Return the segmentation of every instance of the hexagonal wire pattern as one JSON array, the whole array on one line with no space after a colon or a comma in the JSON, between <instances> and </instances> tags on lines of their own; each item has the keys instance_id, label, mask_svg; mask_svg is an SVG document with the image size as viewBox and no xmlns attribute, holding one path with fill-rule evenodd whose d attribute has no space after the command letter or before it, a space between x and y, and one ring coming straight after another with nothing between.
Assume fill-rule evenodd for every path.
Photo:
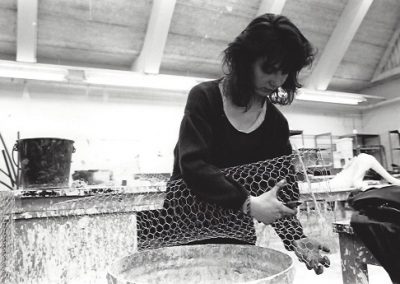
<instances>
[{"instance_id":1,"label":"hexagonal wire pattern","mask_svg":"<svg viewBox=\"0 0 400 284\"><path fill-rule=\"evenodd\" d=\"M11 279L17 277L20 282L30 280L45 283L55 280L70 283L74 281L95 282L103 281L108 266L119 258L138 250L180 245L212 238L228 238L262 246L269 246L274 237L279 240L271 230L271 226L256 222L249 216L240 211L228 210L199 200L181 179L167 182L166 191L160 189L148 191L141 189L137 192L126 193L123 188L115 188L112 193L91 195L53 204L15 226L9 222L6 229L2 230L2 248L8 260L18 259L18 264L6 263L7 267L1 270L1 277ZM293 154L255 163L228 168L222 170L228 178L235 180L246 188L250 194L256 196L268 191L280 180L285 178L288 184L278 192L278 198L284 202L302 199L299 188L308 191L310 208L299 208L297 217L283 218L273 223L273 227L287 249L291 249L291 240L301 237L303 232L308 236L313 235L320 240L335 240L331 227L333 208L327 205L328 201L317 199L308 183L309 168L314 168L312 174L326 174L323 160L317 151L300 151ZM11 209L6 212L1 211L1 218L10 220ZM1 198L0 203L5 205L6 199ZM12 252L10 244L14 244Z\"/></svg>"},{"instance_id":2,"label":"hexagonal wire pattern","mask_svg":"<svg viewBox=\"0 0 400 284\"><path fill-rule=\"evenodd\" d=\"M138 212L137 218L138 228L138 249L146 249L185 244L207 239L220 238L226 238L238 240L242 242L253 244L257 243L256 231L263 231L264 225L254 220L249 216L240 211L228 210L203 201L196 197L186 185L183 179L171 181L167 184L166 198L162 209ZM327 219L334 217L332 204L325 200L317 200L309 185L309 169L313 168L312 174L320 175L328 173L319 151L302 151L273 159L227 168L222 170L228 179L233 179L244 187L250 195L257 196L270 190L279 180L286 179L287 185L278 191L278 199L283 202L296 201L300 199L299 183L303 190L307 191L313 205L313 210L307 210L306 219L314 218L314 233L323 231L323 223L327 225ZM304 237L303 228L298 217L284 217L274 222L272 226L283 242L286 249L293 250L292 241ZM326 194L330 194L328 186ZM326 233L331 236L331 231ZM320 213L324 210L324 216Z\"/></svg>"}]
</instances>

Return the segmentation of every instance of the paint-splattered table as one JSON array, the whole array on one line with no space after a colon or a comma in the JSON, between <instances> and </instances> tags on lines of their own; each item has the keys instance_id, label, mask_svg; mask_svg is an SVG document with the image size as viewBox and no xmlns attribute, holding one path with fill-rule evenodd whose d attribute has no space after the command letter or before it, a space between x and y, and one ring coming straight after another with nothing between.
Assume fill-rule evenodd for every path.
<instances>
[{"instance_id":1,"label":"paint-splattered table","mask_svg":"<svg viewBox=\"0 0 400 284\"><path fill-rule=\"evenodd\" d=\"M142 210L149 210L161 207L164 199L164 192L136 192L128 193L103 194L88 196L31 197L15 197L13 237L4 241L8 243L12 242L13 251L12 256L15 261L13 265L13 280L9 283L106 283L106 272L109 264L127 254L135 252L137 247L136 234L136 213Z\"/></svg>"},{"instance_id":2,"label":"paint-splattered table","mask_svg":"<svg viewBox=\"0 0 400 284\"><path fill-rule=\"evenodd\" d=\"M355 235L350 223L350 219L345 221L340 221L333 223L333 228L334 232L338 233L339 239L341 259L342 270L343 284L368 284L368 275L367 264L379 265L378 261L374 257L371 252L367 249L359 238Z\"/></svg>"}]
</instances>

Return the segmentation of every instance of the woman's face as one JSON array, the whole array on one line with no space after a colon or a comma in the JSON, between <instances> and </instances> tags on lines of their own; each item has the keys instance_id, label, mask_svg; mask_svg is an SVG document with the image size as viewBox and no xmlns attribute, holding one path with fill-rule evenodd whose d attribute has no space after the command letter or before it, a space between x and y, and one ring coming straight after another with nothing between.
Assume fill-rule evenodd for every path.
<instances>
[{"instance_id":1,"label":"woman's face","mask_svg":"<svg viewBox=\"0 0 400 284\"><path fill-rule=\"evenodd\" d=\"M266 67L264 63L266 59L259 58L261 59L256 60L254 64L254 83L255 91L256 95L263 96L265 97L269 95L284 84L289 74L285 74L275 66Z\"/></svg>"}]
</instances>

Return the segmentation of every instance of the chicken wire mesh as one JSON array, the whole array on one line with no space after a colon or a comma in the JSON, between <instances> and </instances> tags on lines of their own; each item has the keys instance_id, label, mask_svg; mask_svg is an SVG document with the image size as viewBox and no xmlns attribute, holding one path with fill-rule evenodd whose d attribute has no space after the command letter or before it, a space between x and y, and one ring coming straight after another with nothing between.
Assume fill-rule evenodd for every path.
<instances>
[{"instance_id":1,"label":"chicken wire mesh","mask_svg":"<svg viewBox=\"0 0 400 284\"><path fill-rule=\"evenodd\" d=\"M179 245L211 238L231 238L262 246L268 246L278 239L269 226L255 221L249 216L240 211L228 210L200 200L189 190L182 179L168 182L166 186L146 187L138 189L123 187L102 189L102 194L83 196L66 201L49 204L14 215L16 225L12 225L11 211L1 211L1 220L10 219L6 229L2 229L2 250L6 253L1 270L4 283L86 283L106 283L106 272L109 265L119 258L140 250ZM292 250L292 240L311 235L336 247L331 224L336 219L328 182L326 190L315 195L310 185L310 175L321 175L329 173L318 151L298 151L293 154L255 163L228 168L222 170L227 177L236 181L246 188L250 194L256 196L268 191L281 179L287 179L287 185L278 192L278 198L284 202L298 200L303 201L296 217L284 217L271 225L287 249ZM6 200L2 195L1 204L5 204Z\"/></svg>"},{"instance_id":2,"label":"chicken wire mesh","mask_svg":"<svg viewBox=\"0 0 400 284\"><path fill-rule=\"evenodd\" d=\"M263 225L241 211L225 209L213 204L202 201L192 193L183 180L180 179L168 182L163 208L158 210L138 212L137 218L138 226L138 249L144 249L185 244L207 239L220 238L234 239L254 245L257 241L255 228L262 229ZM319 151L303 151L269 160L227 168L222 170L228 179L232 179L240 184L253 196L258 196L270 190L282 179L287 180L287 185L280 189L277 194L278 199L284 203L300 200L301 192L309 195L310 200L313 204L313 210L308 210L307 219L314 215L315 221L325 223L334 219L332 204L328 204L326 199L318 200L311 190L309 176L311 167L313 175L327 174L327 170ZM293 241L305 237L304 229L299 220L299 216L282 218L271 224L287 250L293 250ZM328 182L324 194L330 194Z\"/></svg>"}]
</instances>

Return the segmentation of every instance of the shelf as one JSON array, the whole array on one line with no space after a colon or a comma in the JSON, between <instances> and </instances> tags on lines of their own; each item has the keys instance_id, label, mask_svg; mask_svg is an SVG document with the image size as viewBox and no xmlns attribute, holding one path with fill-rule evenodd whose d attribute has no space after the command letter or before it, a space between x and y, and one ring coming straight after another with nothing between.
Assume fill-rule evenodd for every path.
<instances>
[{"instance_id":1,"label":"shelf","mask_svg":"<svg viewBox=\"0 0 400 284\"><path fill-rule=\"evenodd\" d=\"M379 151L383 148L380 146L373 146L371 147L357 147L353 150L377 150Z\"/></svg>"},{"instance_id":2,"label":"shelf","mask_svg":"<svg viewBox=\"0 0 400 284\"><path fill-rule=\"evenodd\" d=\"M303 134L303 131L301 130L290 130L290 131L289 135L292 136L299 135Z\"/></svg>"},{"instance_id":3,"label":"shelf","mask_svg":"<svg viewBox=\"0 0 400 284\"><path fill-rule=\"evenodd\" d=\"M313 170L320 171L324 171L326 175L328 172L330 175L332 168L333 170L333 155L334 147L333 140L331 132L326 132L328 133L323 133L315 135L314 140L315 146L319 149L320 157L319 157L322 161L322 165L308 166Z\"/></svg>"},{"instance_id":4,"label":"shelf","mask_svg":"<svg viewBox=\"0 0 400 284\"><path fill-rule=\"evenodd\" d=\"M343 135L338 137L341 138L352 138L353 140L353 148L368 147L380 146L381 144L380 135L376 134L351 134L347 135Z\"/></svg>"},{"instance_id":5,"label":"shelf","mask_svg":"<svg viewBox=\"0 0 400 284\"><path fill-rule=\"evenodd\" d=\"M379 135L377 134L349 134L347 135L343 135L339 136L339 138L354 137L372 138L379 137Z\"/></svg>"},{"instance_id":6,"label":"shelf","mask_svg":"<svg viewBox=\"0 0 400 284\"><path fill-rule=\"evenodd\" d=\"M330 164L320 165L307 165L307 168L313 168L311 169L322 168L328 168L333 166L332 163L328 163Z\"/></svg>"},{"instance_id":7,"label":"shelf","mask_svg":"<svg viewBox=\"0 0 400 284\"><path fill-rule=\"evenodd\" d=\"M400 135L399 130L390 130L392 131L388 131L389 135L389 142L390 154L392 169L393 169L396 167L392 166L399 163L399 152L398 152L400 149Z\"/></svg>"},{"instance_id":8,"label":"shelf","mask_svg":"<svg viewBox=\"0 0 400 284\"><path fill-rule=\"evenodd\" d=\"M289 130L289 134L291 141L291 143L295 143L291 145L293 145L296 147L294 148L299 148L304 147L304 139L303 130ZM297 142L292 141L293 138ZM300 138L300 142L299 140ZM293 137L294 136L296 137Z\"/></svg>"},{"instance_id":9,"label":"shelf","mask_svg":"<svg viewBox=\"0 0 400 284\"><path fill-rule=\"evenodd\" d=\"M381 139L379 134L363 133L359 133L355 134L351 134L339 136L341 138L353 138L353 151L355 155L357 155L363 152L367 152L372 155L387 169L387 161L384 147L381 143Z\"/></svg>"},{"instance_id":10,"label":"shelf","mask_svg":"<svg viewBox=\"0 0 400 284\"><path fill-rule=\"evenodd\" d=\"M302 151L324 151L329 149L326 148L300 148L297 150Z\"/></svg>"}]
</instances>

